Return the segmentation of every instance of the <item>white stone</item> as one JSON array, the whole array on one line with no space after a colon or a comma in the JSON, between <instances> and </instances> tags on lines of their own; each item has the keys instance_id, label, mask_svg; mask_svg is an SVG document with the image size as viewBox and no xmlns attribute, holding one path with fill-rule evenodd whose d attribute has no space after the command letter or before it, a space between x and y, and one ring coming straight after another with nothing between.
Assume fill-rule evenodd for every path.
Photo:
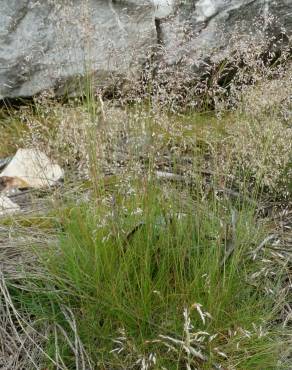
<instances>
[{"instance_id":1,"label":"white stone","mask_svg":"<svg viewBox=\"0 0 292 370\"><path fill-rule=\"evenodd\" d=\"M3 216L16 213L16 212L20 211L20 206L17 204L13 202L7 197L3 195L0 195L0 216Z\"/></svg>"},{"instance_id":2,"label":"white stone","mask_svg":"<svg viewBox=\"0 0 292 370\"><path fill-rule=\"evenodd\" d=\"M32 149L19 149L11 161L7 166L2 172L0 176L16 177L24 181L30 187L36 188L40 188L49 186L54 185L57 181L63 177L64 173L61 167L57 164L53 164L47 156L42 152L38 150Z\"/></svg>"}]
</instances>

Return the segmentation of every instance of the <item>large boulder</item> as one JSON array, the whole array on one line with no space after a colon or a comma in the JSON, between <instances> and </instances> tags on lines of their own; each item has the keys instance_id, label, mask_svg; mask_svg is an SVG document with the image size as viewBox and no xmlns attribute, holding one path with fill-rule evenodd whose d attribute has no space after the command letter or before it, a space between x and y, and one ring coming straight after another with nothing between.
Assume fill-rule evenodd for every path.
<instances>
[{"instance_id":1,"label":"large boulder","mask_svg":"<svg viewBox=\"0 0 292 370\"><path fill-rule=\"evenodd\" d=\"M80 88L79 83L89 84L93 78L97 84L107 82L116 76L134 72L149 52L149 47L156 42L156 35L153 4L146 0L46 0L41 1L31 0L1 0L0 23L0 97L22 97L31 96L49 88L58 93L63 93ZM93 70L95 75L90 75ZM83 76L89 77L82 80Z\"/></svg>"},{"instance_id":2,"label":"large boulder","mask_svg":"<svg viewBox=\"0 0 292 370\"><path fill-rule=\"evenodd\" d=\"M173 3L173 11L166 17L161 17L158 23L160 42L163 48L163 62L167 65L174 65L191 66L193 70L202 71L206 61L218 62L238 48L247 46L249 42L260 43L273 36L275 40L285 34L285 42L292 33L292 0L194 0L192 1L185 1L178 4Z\"/></svg>"},{"instance_id":3,"label":"large boulder","mask_svg":"<svg viewBox=\"0 0 292 370\"><path fill-rule=\"evenodd\" d=\"M31 96L50 88L57 94L74 93L94 82L98 86L111 86L121 77L126 77L130 81L141 72L144 63L153 50L162 50L158 55L160 68L179 65L201 73L201 66L208 60L220 60L232 47L231 39L235 42L242 35L251 35L259 40L266 33L276 36L284 31L290 36L292 29L292 0L286 0L61 0L1 0L0 25L0 99ZM270 14L275 15L274 19L270 19ZM161 48L152 49L160 44Z\"/></svg>"}]
</instances>

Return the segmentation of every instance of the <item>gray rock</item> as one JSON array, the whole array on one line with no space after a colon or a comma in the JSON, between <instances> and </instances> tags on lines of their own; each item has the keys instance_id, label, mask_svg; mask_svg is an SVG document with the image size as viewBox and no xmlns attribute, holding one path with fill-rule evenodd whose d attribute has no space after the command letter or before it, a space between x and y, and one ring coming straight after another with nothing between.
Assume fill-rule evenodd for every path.
<instances>
[{"instance_id":1,"label":"gray rock","mask_svg":"<svg viewBox=\"0 0 292 370\"><path fill-rule=\"evenodd\" d=\"M163 46L163 53L159 57L162 65L170 66L179 64L185 68L189 66L200 73L202 64L209 59L221 59L231 46L230 41L236 30L243 34L252 34L260 39L263 30L273 35L278 35L283 27L290 36L292 31L292 0L127 0L0 0L0 98L26 97L31 96L48 89L52 89L57 94L73 93L85 88L91 82L98 86L112 86L121 75L129 80L139 73L153 46L159 44ZM274 14L278 21L268 22L268 13ZM262 27L258 26L256 20L261 20Z\"/></svg>"},{"instance_id":2,"label":"gray rock","mask_svg":"<svg viewBox=\"0 0 292 370\"><path fill-rule=\"evenodd\" d=\"M283 31L290 37L292 33L292 0L194 0L183 2L175 8L171 16L163 18L159 21L160 34L160 40L164 50L164 55L163 62L167 65L179 65L190 66L198 71L202 70L206 60L220 61L232 51L232 47L237 47L236 43L240 41L240 36L249 37L259 41L267 36L279 36Z\"/></svg>"},{"instance_id":3,"label":"gray rock","mask_svg":"<svg viewBox=\"0 0 292 370\"><path fill-rule=\"evenodd\" d=\"M137 70L137 66L145 59L151 45L156 42L156 36L153 5L147 0L115 0L45 0L41 1L33 0L0 0L0 97L21 97L30 96L51 88L60 93L77 89L79 83L89 83L81 78L94 70L94 75L89 77L100 83L111 80L115 75L124 75Z\"/></svg>"}]
</instances>

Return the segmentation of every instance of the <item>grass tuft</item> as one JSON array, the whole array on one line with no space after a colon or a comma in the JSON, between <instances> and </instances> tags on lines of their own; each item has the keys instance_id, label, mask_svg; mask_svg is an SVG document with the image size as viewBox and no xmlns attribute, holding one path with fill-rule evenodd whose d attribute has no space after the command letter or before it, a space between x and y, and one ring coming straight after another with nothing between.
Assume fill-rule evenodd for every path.
<instances>
[{"instance_id":1,"label":"grass tuft","mask_svg":"<svg viewBox=\"0 0 292 370\"><path fill-rule=\"evenodd\" d=\"M175 187L165 187L151 181L136 184L131 195L123 196L117 193L105 203L79 205L72 208L66 219L61 217L63 230L60 234L57 248L51 248L39 254L40 262L47 273L40 279L31 278L31 286L38 287L27 292L13 292L19 295L19 306L46 325L54 326L68 337L51 332L45 348L51 358L55 357L56 348L68 368L76 369L76 348L68 343L74 343L76 332L95 369L128 369L132 368L155 369L190 369L194 368L209 369L220 365L229 369L275 369L281 348L280 334L271 326L275 317L273 297L265 293L263 287L252 284L250 277L260 267L250 256L250 252L263 239L263 231L255 222L254 210L248 203L219 198L212 194L206 200L198 199L197 193L191 193L182 200L180 190ZM75 327L73 332L66 308L70 308ZM273 289L277 289L280 274L274 281Z\"/></svg>"}]
</instances>

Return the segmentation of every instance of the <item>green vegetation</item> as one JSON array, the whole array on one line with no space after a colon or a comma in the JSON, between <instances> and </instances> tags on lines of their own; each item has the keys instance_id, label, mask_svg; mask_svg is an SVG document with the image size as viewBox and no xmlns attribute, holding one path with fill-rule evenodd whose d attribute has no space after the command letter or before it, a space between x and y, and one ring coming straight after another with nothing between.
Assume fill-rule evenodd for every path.
<instances>
[{"instance_id":1,"label":"green vegetation","mask_svg":"<svg viewBox=\"0 0 292 370\"><path fill-rule=\"evenodd\" d=\"M7 109L0 108L0 128L1 136L0 155L0 159L14 154L24 134L25 130L25 126L18 117L11 112L7 111Z\"/></svg>"},{"instance_id":2,"label":"green vegetation","mask_svg":"<svg viewBox=\"0 0 292 370\"><path fill-rule=\"evenodd\" d=\"M289 212L289 183L291 163L292 130L285 112L289 107L282 98L267 105L260 84L241 95L241 104L233 113L227 111L175 113L149 105L133 104L120 107L89 94L87 100L63 103L38 99L31 105L1 113L4 118L1 123L6 143L0 150L0 156L10 155L17 145L39 148L64 167L66 172L65 181L56 188L30 194L36 204L42 200L40 210L1 219L0 233L8 233L0 250L0 257L4 262L0 277L0 344L6 349L22 347L17 358L19 369L76 369L80 370L157 369L239 369L246 370L289 369L291 338L288 327L289 313L287 302L289 291L291 255L288 249L290 226L285 227Z\"/></svg>"},{"instance_id":3,"label":"green vegetation","mask_svg":"<svg viewBox=\"0 0 292 370\"><path fill-rule=\"evenodd\" d=\"M144 361L156 369L179 369L196 367L209 369L216 364L239 369L259 369L276 368L278 356L283 344L280 334L272 325L275 314L273 297L265 293L262 286L254 284L250 276L262 266L252 260L250 253L262 240L265 234L255 225L254 210L246 204L215 198L214 194L204 201L196 189L192 189L189 195L182 196L178 188L146 182L135 185L132 195L115 194L115 202L105 205L98 203L92 208L85 204L71 208L69 217L63 219L58 245L40 253L40 259L47 276L28 278L33 288L28 292L14 291L14 298L17 302L18 309L38 318L38 325L53 325L59 333L57 346L69 369L76 369L74 349L74 337L77 333L93 363L93 368L130 369L138 361ZM56 339L52 332L45 347L49 356L54 359ZM272 287L277 291L281 277L280 271ZM66 308L74 313L75 328ZM189 343L188 334L194 340ZM68 338L61 334L67 332Z\"/></svg>"}]
</instances>

